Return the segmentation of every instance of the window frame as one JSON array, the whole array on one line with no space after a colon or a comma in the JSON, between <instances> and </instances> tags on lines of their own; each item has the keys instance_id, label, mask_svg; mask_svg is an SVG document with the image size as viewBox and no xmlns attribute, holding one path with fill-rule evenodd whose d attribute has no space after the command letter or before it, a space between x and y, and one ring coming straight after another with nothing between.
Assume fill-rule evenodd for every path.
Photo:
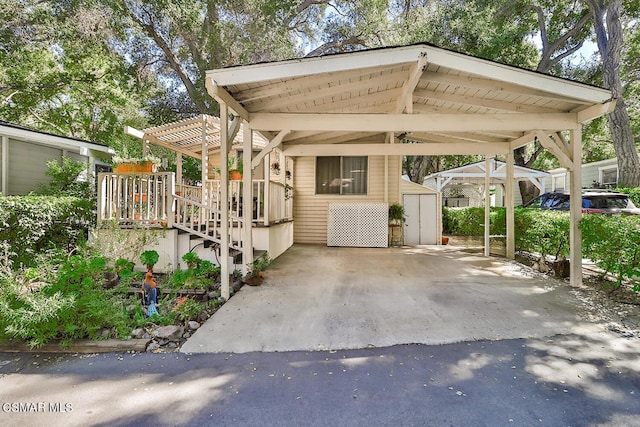
<instances>
[{"instance_id":1,"label":"window frame","mask_svg":"<svg viewBox=\"0 0 640 427\"><path fill-rule=\"evenodd\" d=\"M599 177L598 181L602 186L606 186L617 187L619 179L618 166L616 165L610 165L612 166L607 166L599 167L598 170ZM605 183L603 179L605 172L610 172L614 170L616 175L615 182L611 183Z\"/></svg>"},{"instance_id":2,"label":"window frame","mask_svg":"<svg viewBox=\"0 0 640 427\"><path fill-rule=\"evenodd\" d=\"M345 156L340 155L336 156L316 156L314 162L314 196L325 196L348 197L361 197L369 195L370 181L370 156L365 155L363 156ZM344 179L343 174L343 166L344 168L343 159L346 158L360 158L366 160L366 170L365 191L364 193L343 193L341 185L339 193L326 193L318 192L318 158L339 158L340 181Z\"/></svg>"}]
</instances>

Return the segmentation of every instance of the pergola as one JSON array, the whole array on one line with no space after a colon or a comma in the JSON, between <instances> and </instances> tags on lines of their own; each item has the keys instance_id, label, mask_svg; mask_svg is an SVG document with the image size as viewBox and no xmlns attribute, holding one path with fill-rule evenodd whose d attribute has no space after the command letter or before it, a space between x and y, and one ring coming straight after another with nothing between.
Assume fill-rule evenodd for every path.
<instances>
[{"instance_id":1,"label":"pergola","mask_svg":"<svg viewBox=\"0 0 640 427\"><path fill-rule=\"evenodd\" d=\"M581 215L580 190L581 172L582 124L612 111L615 101L608 90L505 65L423 44L210 70L206 74L206 85L209 93L221 105L221 164L226 165L225 155L236 122L244 120L252 131L245 134L244 145L250 144L254 130L270 141L264 150L279 146L286 156L325 156L374 155L378 156L479 154L487 156L504 155L506 159L506 192L513 195L514 171L513 151L537 139L571 172L571 281L581 283L581 237L578 225ZM514 257L513 197L507 197L507 256ZM244 185L245 191L251 191L251 185ZM245 166L252 160L245 156Z\"/></svg>"},{"instance_id":2,"label":"pergola","mask_svg":"<svg viewBox=\"0 0 640 427\"><path fill-rule=\"evenodd\" d=\"M220 118L208 115L199 115L187 119L141 130L125 126L125 133L132 136L139 138L143 141L143 151L148 152L148 144L152 144L169 149L177 153L177 182L182 182L182 154L201 160L202 164L202 181L207 181L212 162L212 155L218 153L221 148L221 139ZM239 121L234 123L234 127L229 130L228 137L232 142L233 147L243 147L243 133L239 132L241 127ZM262 148L266 145L266 141L258 136L253 141L254 147Z\"/></svg>"},{"instance_id":3,"label":"pergola","mask_svg":"<svg viewBox=\"0 0 640 427\"><path fill-rule=\"evenodd\" d=\"M465 185L484 186L488 171L490 185L506 185L507 172L506 174L507 163L493 159L487 169L486 161L474 163L438 172L429 175L424 178L424 185L428 185L426 181L434 181L435 186L428 186L437 191L443 191L445 187ZM538 188L540 192L544 192L543 179L549 175L549 173L515 165L514 168L513 179L516 181L529 181Z\"/></svg>"}]
</instances>

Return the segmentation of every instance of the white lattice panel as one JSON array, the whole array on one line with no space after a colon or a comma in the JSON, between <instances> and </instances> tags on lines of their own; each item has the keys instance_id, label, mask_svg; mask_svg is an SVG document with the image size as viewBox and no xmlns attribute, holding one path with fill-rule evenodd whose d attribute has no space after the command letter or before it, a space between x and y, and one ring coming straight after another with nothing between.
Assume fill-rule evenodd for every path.
<instances>
[{"instance_id":1,"label":"white lattice panel","mask_svg":"<svg viewBox=\"0 0 640 427\"><path fill-rule=\"evenodd\" d=\"M356 202L333 202L328 205L327 232L327 246L362 247L388 247L388 203Z\"/></svg>"}]
</instances>

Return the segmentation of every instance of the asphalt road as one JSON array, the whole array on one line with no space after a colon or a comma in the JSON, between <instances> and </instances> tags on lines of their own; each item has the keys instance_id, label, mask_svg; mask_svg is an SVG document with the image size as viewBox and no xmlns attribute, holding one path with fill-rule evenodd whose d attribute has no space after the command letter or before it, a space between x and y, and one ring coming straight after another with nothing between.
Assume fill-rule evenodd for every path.
<instances>
[{"instance_id":1,"label":"asphalt road","mask_svg":"<svg viewBox=\"0 0 640 427\"><path fill-rule=\"evenodd\" d=\"M443 345L407 345L346 351L221 354L190 354L113 353L87 356L19 353L0 353L0 426L171 425L278 426L640 426L640 338L596 329L577 334L527 340L478 341Z\"/></svg>"}]
</instances>

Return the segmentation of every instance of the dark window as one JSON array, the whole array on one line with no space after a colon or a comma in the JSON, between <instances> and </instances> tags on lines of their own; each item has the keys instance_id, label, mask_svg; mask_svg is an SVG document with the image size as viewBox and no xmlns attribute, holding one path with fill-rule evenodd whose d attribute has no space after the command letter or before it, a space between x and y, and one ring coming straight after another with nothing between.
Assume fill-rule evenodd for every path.
<instances>
[{"instance_id":1,"label":"dark window","mask_svg":"<svg viewBox=\"0 0 640 427\"><path fill-rule=\"evenodd\" d=\"M365 156L352 156L348 157L333 156L329 157L316 157L316 194L364 195L367 195L368 167L368 158Z\"/></svg>"}]
</instances>

